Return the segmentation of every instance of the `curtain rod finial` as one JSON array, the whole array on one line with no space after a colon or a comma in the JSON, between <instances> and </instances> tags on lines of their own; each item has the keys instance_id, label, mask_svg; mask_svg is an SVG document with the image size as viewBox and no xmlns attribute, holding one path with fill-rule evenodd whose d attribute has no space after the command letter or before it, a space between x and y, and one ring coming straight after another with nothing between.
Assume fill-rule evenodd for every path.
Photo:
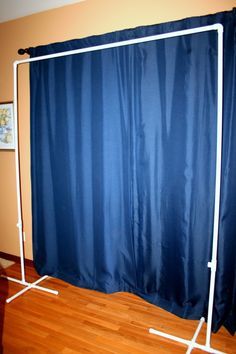
<instances>
[{"instance_id":1,"label":"curtain rod finial","mask_svg":"<svg viewBox=\"0 0 236 354\"><path fill-rule=\"evenodd\" d=\"M21 48L18 50L18 54L20 55L29 54L29 48L24 48L26 49Z\"/></svg>"}]
</instances>

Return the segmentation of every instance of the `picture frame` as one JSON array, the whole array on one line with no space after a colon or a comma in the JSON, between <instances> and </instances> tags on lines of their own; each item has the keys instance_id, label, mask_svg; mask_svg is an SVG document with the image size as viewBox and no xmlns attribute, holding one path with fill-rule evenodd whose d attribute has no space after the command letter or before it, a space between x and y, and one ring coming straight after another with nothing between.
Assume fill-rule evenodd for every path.
<instances>
[{"instance_id":1,"label":"picture frame","mask_svg":"<svg viewBox=\"0 0 236 354\"><path fill-rule=\"evenodd\" d=\"M15 148L15 128L14 123L13 106L13 102L2 102L4 103L0 103L0 149L3 150L14 150Z\"/></svg>"}]
</instances>

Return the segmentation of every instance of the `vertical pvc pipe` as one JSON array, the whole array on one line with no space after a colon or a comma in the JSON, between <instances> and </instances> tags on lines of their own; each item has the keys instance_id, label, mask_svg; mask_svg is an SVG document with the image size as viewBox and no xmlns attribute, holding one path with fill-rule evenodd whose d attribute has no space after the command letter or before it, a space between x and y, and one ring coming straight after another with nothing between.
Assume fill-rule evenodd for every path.
<instances>
[{"instance_id":1,"label":"vertical pvc pipe","mask_svg":"<svg viewBox=\"0 0 236 354\"><path fill-rule=\"evenodd\" d=\"M23 236L23 232L22 227L23 229L22 220L22 211L21 196L20 175L20 171L19 150L18 127L18 73L18 69L17 62L14 62L13 67L14 90L14 96L13 105L14 109L13 112L14 116L15 132L15 158L16 180L17 203L18 221L17 223L19 239L20 253L21 274L21 278L22 282L25 282L25 276L24 255Z\"/></svg>"},{"instance_id":2,"label":"vertical pvc pipe","mask_svg":"<svg viewBox=\"0 0 236 354\"><path fill-rule=\"evenodd\" d=\"M198 326L190 343L187 351L186 354L190 354L194 348L196 341L197 338L200 332L202 327L205 322L205 318L203 317L202 317L199 322Z\"/></svg>"},{"instance_id":3,"label":"vertical pvc pipe","mask_svg":"<svg viewBox=\"0 0 236 354\"><path fill-rule=\"evenodd\" d=\"M216 277L217 261L218 240L219 234L219 221L220 201L221 179L222 148L222 128L223 96L223 26L218 23L218 60L217 69L218 73L217 94L217 135L216 158L216 166L215 189L214 219L213 231L212 252L212 260L207 264L211 270L208 310L207 322L206 345L208 347L210 347L211 332L212 326L213 307L214 301L215 281Z\"/></svg>"}]
</instances>

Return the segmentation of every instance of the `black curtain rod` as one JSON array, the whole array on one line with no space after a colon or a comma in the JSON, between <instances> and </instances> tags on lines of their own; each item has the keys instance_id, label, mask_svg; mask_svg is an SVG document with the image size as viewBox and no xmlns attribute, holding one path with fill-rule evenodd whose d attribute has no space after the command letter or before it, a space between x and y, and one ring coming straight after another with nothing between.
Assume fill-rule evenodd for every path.
<instances>
[{"instance_id":1,"label":"black curtain rod","mask_svg":"<svg viewBox=\"0 0 236 354\"><path fill-rule=\"evenodd\" d=\"M21 55L27 54L30 55L29 50L29 48L24 48L26 49L21 48L18 50L18 54ZM232 11L236 11L236 7L234 7L233 6Z\"/></svg>"},{"instance_id":2,"label":"black curtain rod","mask_svg":"<svg viewBox=\"0 0 236 354\"><path fill-rule=\"evenodd\" d=\"M18 54L20 55L29 54L27 55L31 54L29 52L29 48L24 48L26 49L21 48L18 50Z\"/></svg>"}]
</instances>

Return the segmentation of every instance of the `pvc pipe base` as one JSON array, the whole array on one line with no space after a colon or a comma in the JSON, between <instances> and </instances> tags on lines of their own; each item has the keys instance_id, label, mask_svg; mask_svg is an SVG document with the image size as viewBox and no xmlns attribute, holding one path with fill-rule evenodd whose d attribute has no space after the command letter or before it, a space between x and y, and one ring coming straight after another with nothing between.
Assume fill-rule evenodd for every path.
<instances>
[{"instance_id":1,"label":"pvc pipe base","mask_svg":"<svg viewBox=\"0 0 236 354\"><path fill-rule=\"evenodd\" d=\"M156 330L152 328L149 329L149 333L154 334L161 337L172 340L185 345L189 347L188 348L186 352L186 354L190 354L194 348L210 353L219 354L227 354L223 352L215 349L207 345L202 345L197 343L196 340L199 333L205 321L206 320L202 317L200 320L197 328L192 339L193 340L187 340L183 338L168 334L164 332Z\"/></svg>"},{"instance_id":2,"label":"pvc pipe base","mask_svg":"<svg viewBox=\"0 0 236 354\"><path fill-rule=\"evenodd\" d=\"M42 281L49 277L46 275L42 277L36 281L32 283L29 283L25 281L20 280L10 277L2 275L1 277L7 279L7 280L15 282L21 285L25 286L25 288L21 290L6 300L6 303L9 303L26 292L31 289L35 289L46 292L56 295L60 294L59 293L58 291L43 287L36 285L38 284Z\"/></svg>"}]
</instances>

